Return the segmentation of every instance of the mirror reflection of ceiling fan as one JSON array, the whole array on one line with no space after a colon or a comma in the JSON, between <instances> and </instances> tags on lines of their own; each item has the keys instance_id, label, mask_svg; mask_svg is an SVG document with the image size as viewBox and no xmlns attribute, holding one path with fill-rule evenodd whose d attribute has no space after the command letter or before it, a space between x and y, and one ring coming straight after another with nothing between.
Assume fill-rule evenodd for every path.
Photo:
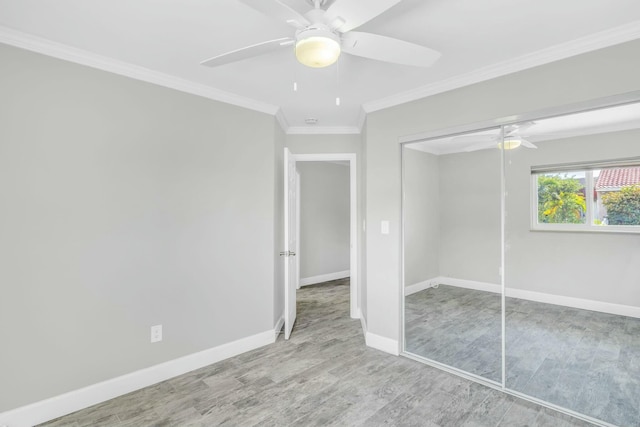
<instances>
[{"instance_id":1,"label":"mirror reflection of ceiling fan","mask_svg":"<svg viewBox=\"0 0 640 427\"><path fill-rule=\"evenodd\" d=\"M462 144L469 141L469 145L462 150L468 152L492 148L500 148L504 147L505 150L515 149L521 146L530 149L537 149L536 145L526 139L525 131L536 123L532 121L504 126L504 136L496 135L465 135L453 138L452 142Z\"/></svg>"},{"instance_id":2,"label":"mirror reflection of ceiling fan","mask_svg":"<svg viewBox=\"0 0 640 427\"><path fill-rule=\"evenodd\" d=\"M398 64L422 67L430 67L442 54L430 48L393 38L370 33L351 31L380 15L402 0L336 0L332 3L328 0L306 0L313 5L313 9L303 15L279 0L238 0L280 22L285 22L296 29L294 36L275 39L266 41L221 54L201 62L205 66L214 67L273 52L285 48L293 48L295 55L299 62L307 66L317 68L328 66L336 62L341 53L345 53L370 59ZM325 10L321 7L329 5Z\"/></svg>"}]
</instances>

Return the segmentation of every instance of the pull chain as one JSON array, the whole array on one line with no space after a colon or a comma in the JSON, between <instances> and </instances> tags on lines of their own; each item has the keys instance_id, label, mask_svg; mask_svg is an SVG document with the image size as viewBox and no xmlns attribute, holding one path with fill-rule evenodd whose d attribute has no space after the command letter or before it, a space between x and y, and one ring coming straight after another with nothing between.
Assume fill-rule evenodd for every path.
<instances>
[{"instance_id":1,"label":"pull chain","mask_svg":"<svg viewBox=\"0 0 640 427\"><path fill-rule=\"evenodd\" d=\"M339 86L339 62L341 61L336 61L336 106L340 106L341 100L340 101L339 91L340 87Z\"/></svg>"}]
</instances>

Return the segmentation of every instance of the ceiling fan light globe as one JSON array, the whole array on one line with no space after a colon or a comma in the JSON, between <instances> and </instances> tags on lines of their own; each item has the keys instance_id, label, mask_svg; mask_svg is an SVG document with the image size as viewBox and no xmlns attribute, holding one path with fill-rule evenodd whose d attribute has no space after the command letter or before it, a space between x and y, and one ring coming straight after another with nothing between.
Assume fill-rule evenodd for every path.
<instances>
[{"instance_id":1,"label":"ceiling fan light globe","mask_svg":"<svg viewBox=\"0 0 640 427\"><path fill-rule=\"evenodd\" d=\"M319 36L308 36L310 37L299 38L296 43L295 48L295 54L298 61L304 65L315 68L320 68L329 66L336 62L340 55L341 51L339 42L335 39L331 37Z\"/></svg>"},{"instance_id":2,"label":"ceiling fan light globe","mask_svg":"<svg viewBox=\"0 0 640 427\"><path fill-rule=\"evenodd\" d=\"M498 147L502 149L504 147L505 150L510 150L518 148L522 143L522 140L518 138L505 138L504 142L502 143L498 143Z\"/></svg>"}]
</instances>

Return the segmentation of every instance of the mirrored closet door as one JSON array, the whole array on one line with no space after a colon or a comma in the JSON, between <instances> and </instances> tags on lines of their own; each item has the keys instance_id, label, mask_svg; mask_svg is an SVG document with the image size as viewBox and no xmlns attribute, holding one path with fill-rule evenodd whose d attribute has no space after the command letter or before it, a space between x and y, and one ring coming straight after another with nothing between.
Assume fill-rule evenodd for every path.
<instances>
[{"instance_id":1,"label":"mirrored closet door","mask_svg":"<svg viewBox=\"0 0 640 427\"><path fill-rule=\"evenodd\" d=\"M493 128L483 127L478 131L425 138L403 144L403 216L404 352L428 363L492 385L501 390L604 425L640 427L640 93L633 93L616 103L611 100L557 110L563 113L540 113Z\"/></svg>"},{"instance_id":2,"label":"mirrored closet door","mask_svg":"<svg viewBox=\"0 0 640 427\"><path fill-rule=\"evenodd\" d=\"M506 388L618 426L640 426L640 233L640 103L636 103L537 120L518 123L505 127L505 137L521 145L505 152L505 202L506 364Z\"/></svg>"},{"instance_id":3,"label":"mirrored closet door","mask_svg":"<svg viewBox=\"0 0 640 427\"><path fill-rule=\"evenodd\" d=\"M501 140L501 128L493 128L470 134L464 134L405 145L403 149L404 191L403 209L404 215L405 347L406 351L447 366L456 368L494 382L502 382L501 335L501 154L498 145Z\"/></svg>"}]
</instances>

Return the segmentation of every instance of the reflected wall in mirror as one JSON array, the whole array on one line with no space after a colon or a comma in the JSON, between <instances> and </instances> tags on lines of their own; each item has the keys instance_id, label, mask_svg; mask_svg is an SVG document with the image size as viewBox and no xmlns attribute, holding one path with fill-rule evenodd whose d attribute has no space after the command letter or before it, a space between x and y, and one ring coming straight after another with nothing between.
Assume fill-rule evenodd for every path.
<instances>
[{"instance_id":1,"label":"reflected wall in mirror","mask_svg":"<svg viewBox=\"0 0 640 427\"><path fill-rule=\"evenodd\" d=\"M404 278L405 290L405 351L496 382L502 382L501 289L500 267L501 263L501 130L497 128L479 132L403 145Z\"/></svg>"},{"instance_id":2,"label":"reflected wall in mirror","mask_svg":"<svg viewBox=\"0 0 640 427\"><path fill-rule=\"evenodd\" d=\"M513 138L524 140L538 148L505 150L505 188L506 388L519 392L618 426L640 426L640 233L640 103L615 107L513 125Z\"/></svg>"}]
</instances>

